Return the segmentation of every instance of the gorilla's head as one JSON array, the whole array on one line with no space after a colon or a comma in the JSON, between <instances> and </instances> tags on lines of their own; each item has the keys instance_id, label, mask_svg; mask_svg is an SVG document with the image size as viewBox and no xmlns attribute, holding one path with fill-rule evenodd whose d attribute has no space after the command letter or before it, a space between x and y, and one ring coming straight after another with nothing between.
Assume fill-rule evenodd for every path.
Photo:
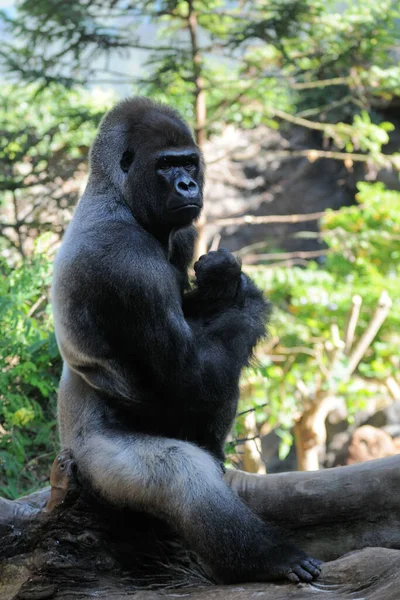
<instances>
[{"instance_id":1,"label":"gorilla's head","mask_svg":"<svg viewBox=\"0 0 400 600\"><path fill-rule=\"evenodd\" d=\"M204 168L202 156L186 123L180 118L179 114L168 106L155 103L146 98L138 97L122 101L104 117L98 134L93 144L90 157L91 178L104 186L104 191L110 191L110 187L122 196L139 222L150 231L167 231L188 225L199 216L202 206Z\"/></svg>"}]
</instances>

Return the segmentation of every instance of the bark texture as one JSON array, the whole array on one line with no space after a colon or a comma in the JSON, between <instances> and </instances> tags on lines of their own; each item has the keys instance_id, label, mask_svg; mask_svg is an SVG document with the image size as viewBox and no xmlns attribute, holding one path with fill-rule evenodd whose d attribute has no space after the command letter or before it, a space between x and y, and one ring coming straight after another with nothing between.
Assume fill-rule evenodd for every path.
<instances>
[{"instance_id":1,"label":"bark texture","mask_svg":"<svg viewBox=\"0 0 400 600\"><path fill-rule=\"evenodd\" d=\"M127 510L115 510L89 495L75 484L70 462L62 454L52 470L52 487L14 502L0 498L0 600L22 600L96 598L155 600L163 598L189 598L193 600L207 600L211 598L282 600L287 599L319 598L329 592L331 599L399 600L400 594L400 545L400 456L317 472L301 472L262 476L230 470L226 475L227 481L262 518L275 521L285 528L290 538L306 551L328 562L324 565L321 578L312 584L251 584L231 586L215 586L196 556L186 550L173 532L157 519Z\"/></svg>"}]
</instances>

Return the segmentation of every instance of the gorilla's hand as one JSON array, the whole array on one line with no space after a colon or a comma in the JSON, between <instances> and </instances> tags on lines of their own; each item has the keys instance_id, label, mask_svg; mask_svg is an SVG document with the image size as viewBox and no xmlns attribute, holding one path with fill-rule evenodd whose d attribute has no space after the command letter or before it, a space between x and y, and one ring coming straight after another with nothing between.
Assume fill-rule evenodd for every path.
<instances>
[{"instance_id":1,"label":"gorilla's hand","mask_svg":"<svg viewBox=\"0 0 400 600\"><path fill-rule=\"evenodd\" d=\"M218 298L233 299L236 295L240 281L241 275L241 266L239 262L228 250L222 248L216 251L212 251L204 255L195 263L194 268L198 289L203 293L209 297Z\"/></svg>"}]
</instances>

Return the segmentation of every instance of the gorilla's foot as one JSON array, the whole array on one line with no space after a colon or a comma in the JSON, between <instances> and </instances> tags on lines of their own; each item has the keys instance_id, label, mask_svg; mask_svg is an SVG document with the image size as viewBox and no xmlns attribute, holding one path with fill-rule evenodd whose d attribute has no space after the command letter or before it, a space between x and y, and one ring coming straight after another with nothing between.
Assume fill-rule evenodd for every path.
<instances>
[{"instance_id":1,"label":"gorilla's foot","mask_svg":"<svg viewBox=\"0 0 400 600\"><path fill-rule=\"evenodd\" d=\"M78 488L76 475L77 470L75 461L70 450L65 449L55 459L52 466L50 475L51 493L50 498L44 510L44 512L48 513L54 510L55 507L63 503L69 491L74 491Z\"/></svg>"},{"instance_id":2,"label":"gorilla's foot","mask_svg":"<svg viewBox=\"0 0 400 600\"><path fill-rule=\"evenodd\" d=\"M309 583L318 577L321 572L322 561L309 556L292 546L276 547L276 554L273 559L269 561L268 570L271 570L271 579L285 578L295 583L305 582Z\"/></svg>"}]
</instances>

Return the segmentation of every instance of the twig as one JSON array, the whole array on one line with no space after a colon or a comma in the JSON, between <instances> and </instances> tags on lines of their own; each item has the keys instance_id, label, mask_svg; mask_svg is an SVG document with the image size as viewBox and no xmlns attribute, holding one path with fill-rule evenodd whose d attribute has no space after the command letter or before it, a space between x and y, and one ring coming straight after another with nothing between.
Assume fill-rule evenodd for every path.
<instances>
[{"instance_id":1,"label":"twig","mask_svg":"<svg viewBox=\"0 0 400 600\"><path fill-rule=\"evenodd\" d=\"M344 344L340 337L339 328L337 324L333 323L331 326L331 334L333 343L335 347L335 348L340 349L344 347Z\"/></svg>"},{"instance_id":2,"label":"twig","mask_svg":"<svg viewBox=\"0 0 400 600\"><path fill-rule=\"evenodd\" d=\"M266 242L265 240L261 242L257 242L244 247L234 252L234 254L238 257L244 256L245 255L250 251L260 249L264 249L266 246Z\"/></svg>"},{"instance_id":3,"label":"twig","mask_svg":"<svg viewBox=\"0 0 400 600\"><path fill-rule=\"evenodd\" d=\"M345 332L345 355L349 356L354 339L355 332L359 317L362 303L362 297L357 294L352 297L352 305L348 321Z\"/></svg>"},{"instance_id":4,"label":"twig","mask_svg":"<svg viewBox=\"0 0 400 600\"><path fill-rule=\"evenodd\" d=\"M274 158L272 159L286 158L290 159L303 157L307 158L311 163L321 158L325 158L342 161L351 160L354 162L374 162L374 157L369 154L354 153L335 151L329 151L313 149L292 150L281 150L269 152L263 152L263 158ZM379 158L383 161L398 168L398 158L380 153ZM238 161L241 159L234 155L233 155L232 159Z\"/></svg>"},{"instance_id":5,"label":"twig","mask_svg":"<svg viewBox=\"0 0 400 600\"><path fill-rule=\"evenodd\" d=\"M389 376L385 381L385 383L394 401L400 401L400 386L394 378L395 377Z\"/></svg>"},{"instance_id":6,"label":"twig","mask_svg":"<svg viewBox=\"0 0 400 600\"><path fill-rule=\"evenodd\" d=\"M259 409L267 407L269 405L266 403L259 405L250 409L245 410L240 412L236 414L236 417L240 417L249 413L257 411Z\"/></svg>"},{"instance_id":7,"label":"twig","mask_svg":"<svg viewBox=\"0 0 400 600\"><path fill-rule=\"evenodd\" d=\"M27 312L27 317L32 317L35 312L40 305L46 300L46 296L45 295L41 295L38 299L31 307L28 313Z\"/></svg>"},{"instance_id":8,"label":"twig","mask_svg":"<svg viewBox=\"0 0 400 600\"><path fill-rule=\"evenodd\" d=\"M372 342L386 318L389 312L392 302L387 292L384 290L381 294L374 314L367 328L356 346L349 359L349 362L347 370L347 377L350 377L363 357L366 351Z\"/></svg>"},{"instance_id":9,"label":"twig","mask_svg":"<svg viewBox=\"0 0 400 600\"><path fill-rule=\"evenodd\" d=\"M25 253L23 244L23 240L20 226L21 227L18 216L19 214L17 199L16 190L11 191L12 196L15 222L15 229L17 233L18 239L18 248L22 258L25 258Z\"/></svg>"},{"instance_id":10,"label":"twig","mask_svg":"<svg viewBox=\"0 0 400 600\"><path fill-rule=\"evenodd\" d=\"M326 213L326 211L319 211L321 212L309 213L305 213L286 215L274 215L262 216L246 215L221 219L217 219L206 223L207 226L211 225L216 226L225 227L238 224L257 224L280 223L295 223L313 221L322 218ZM339 211L331 211L335 213Z\"/></svg>"},{"instance_id":11,"label":"twig","mask_svg":"<svg viewBox=\"0 0 400 600\"><path fill-rule=\"evenodd\" d=\"M263 346L264 354L268 354L279 344L280 340L279 336L275 335L268 339L268 340Z\"/></svg>"},{"instance_id":12,"label":"twig","mask_svg":"<svg viewBox=\"0 0 400 600\"><path fill-rule=\"evenodd\" d=\"M236 162L241 162L245 160L249 160L262 153L263 159L288 159L305 158L312 163L319 159L323 158L341 161L366 162L376 162L374 157L369 154L353 153L337 151L328 151L309 148L310 149L288 150L264 151L259 144L255 149L250 152L233 154L234 150L230 150L211 161L207 161L207 165L215 164L230 155L232 156L232 160ZM394 156L379 153L380 164L385 164L393 166L398 170L398 158Z\"/></svg>"},{"instance_id":13,"label":"twig","mask_svg":"<svg viewBox=\"0 0 400 600\"><path fill-rule=\"evenodd\" d=\"M250 437L240 438L235 438L231 441L234 445L239 444L244 444L245 442L252 441L260 439L260 435L258 434Z\"/></svg>"},{"instance_id":14,"label":"twig","mask_svg":"<svg viewBox=\"0 0 400 600\"><path fill-rule=\"evenodd\" d=\"M293 259L281 261L277 261L272 263L262 265L263 269L274 269L278 267L283 268L291 268L294 266L301 266L305 267L309 264L307 260L302 259L298 259ZM246 265L246 268L253 269L259 268L259 265L256 264L252 265Z\"/></svg>"},{"instance_id":15,"label":"twig","mask_svg":"<svg viewBox=\"0 0 400 600\"><path fill-rule=\"evenodd\" d=\"M306 384L305 384L303 380L299 379L296 383L296 387L303 399L308 399L310 395L310 391Z\"/></svg>"},{"instance_id":16,"label":"twig","mask_svg":"<svg viewBox=\"0 0 400 600\"><path fill-rule=\"evenodd\" d=\"M333 374L336 367L338 357L341 355L343 350L346 344L341 340L338 325L335 323L331 325L331 340L325 341L325 350L329 360L329 363L325 379L330 383Z\"/></svg>"},{"instance_id":17,"label":"twig","mask_svg":"<svg viewBox=\"0 0 400 600\"><path fill-rule=\"evenodd\" d=\"M316 115L323 113L326 113L335 109L348 103L352 103L356 104L356 102L350 94L335 102L331 102L324 105L314 108L302 111L297 115L300 117L308 117Z\"/></svg>"},{"instance_id":18,"label":"twig","mask_svg":"<svg viewBox=\"0 0 400 600\"><path fill-rule=\"evenodd\" d=\"M278 350L280 354L284 354L288 355L293 354L306 354L315 357L316 355L314 351L309 348L305 346L292 346L294 347L286 348L283 347Z\"/></svg>"},{"instance_id":19,"label":"twig","mask_svg":"<svg viewBox=\"0 0 400 600\"><path fill-rule=\"evenodd\" d=\"M209 251L214 251L218 249L221 238L221 234L220 233L216 233L216 234L213 238L210 246Z\"/></svg>"},{"instance_id":20,"label":"twig","mask_svg":"<svg viewBox=\"0 0 400 600\"><path fill-rule=\"evenodd\" d=\"M351 81L351 77L339 77L328 79L309 82L300 82L291 84L290 87L297 90L312 89L322 87L334 86L339 85L348 85Z\"/></svg>"},{"instance_id":21,"label":"twig","mask_svg":"<svg viewBox=\"0 0 400 600\"><path fill-rule=\"evenodd\" d=\"M298 251L283 253L252 254L246 255L244 258L245 262L251 262L265 260L270 260L289 259L297 258L302 259L308 259L320 257L325 255L333 251L329 248L325 249L312 251Z\"/></svg>"}]
</instances>

